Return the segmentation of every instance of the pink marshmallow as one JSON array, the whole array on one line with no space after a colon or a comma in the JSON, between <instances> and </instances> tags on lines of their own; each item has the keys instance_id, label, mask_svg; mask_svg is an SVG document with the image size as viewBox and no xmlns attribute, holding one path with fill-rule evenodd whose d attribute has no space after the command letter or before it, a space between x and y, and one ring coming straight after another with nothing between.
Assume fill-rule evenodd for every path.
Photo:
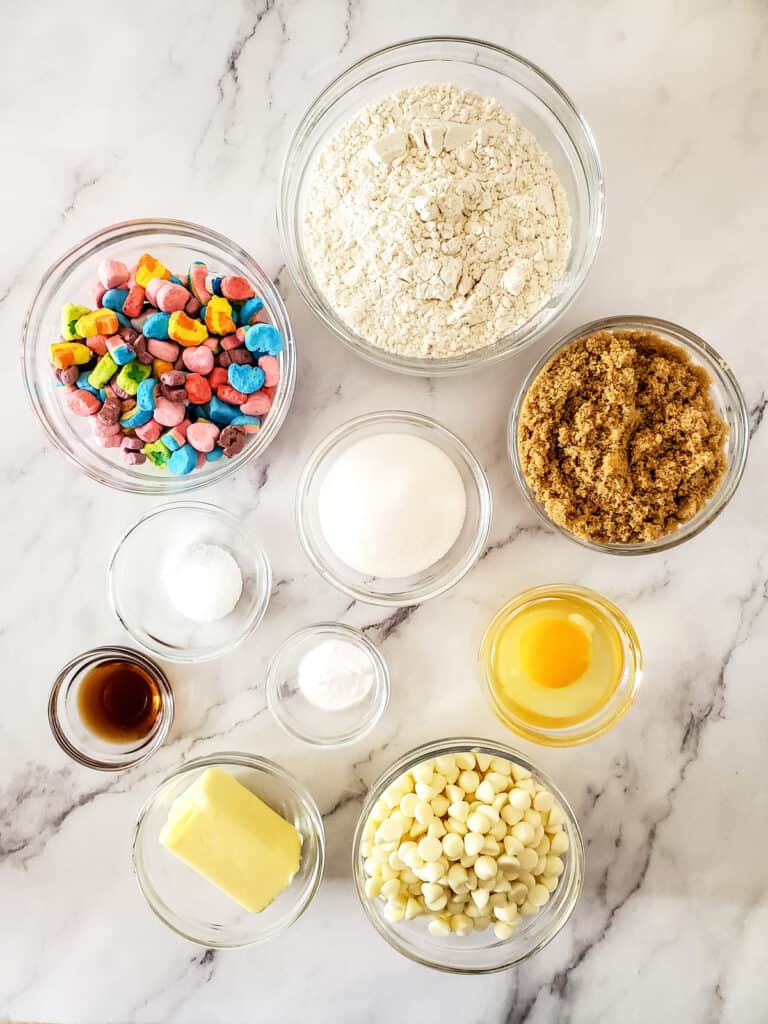
<instances>
[{"instance_id":1,"label":"pink marshmallow","mask_svg":"<svg viewBox=\"0 0 768 1024\"><path fill-rule=\"evenodd\" d=\"M146 443L151 443L158 440L163 431L162 425L154 419L150 419L147 423L139 427L135 428L135 432L136 436Z\"/></svg>"},{"instance_id":2,"label":"pink marshmallow","mask_svg":"<svg viewBox=\"0 0 768 1024\"><path fill-rule=\"evenodd\" d=\"M145 288L145 299L157 307L157 295L161 287L168 283L166 279L154 277L150 279Z\"/></svg>"},{"instance_id":3,"label":"pink marshmallow","mask_svg":"<svg viewBox=\"0 0 768 1024\"><path fill-rule=\"evenodd\" d=\"M219 433L219 429L214 423L203 421L199 421L190 425L187 430L186 437L187 442L197 451L203 453L212 451L215 446Z\"/></svg>"},{"instance_id":4,"label":"pink marshmallow","mask_svg":"<svg viewBox=\"0 0 768 1024\"><path fill-rule=\"evenodd\" d=\"M179 345L173 342L157 339L149 339L147 345L148 350L153 357L172 363L176 360L179 354Z\"/></svg>"},{"instance_id":5,"label":"pink marshmallow","mask_svg":"<svg viewBox=\"0 0 768 1024\"><path fill-rule=\"evenodd\" d=\"M280 379L280 366L279 361L275 356L269 355L264 355L259 358L258 365L263 371L265 375L265 386L272 387L276 386Z\"/></svg>"},{"instance_id":6,"label":"pink marshmallow","mask_svg":"<svg viewBox=\"0 0 768 1024\"><path fill-rule=\"evenodd\" d=\"M85 339L86 344L97 356L102 356L107 353L106 337L102 335L94 335Z\"/></svg>"},{"instance_id":7,"label":"pink marshmallow","mask_svg":"<svg viewBox=\"0 0 768 1024\"><path fill-rule=\"evenodd\" d=\"M212 352L206 347L201 345L197 347L185 347L182 354L184 364L188 370L204 376L211 372L214 366L214 357Z\"/></svg>"},{"instance_id":8,"label":"pink marshmallow","mask_svg":"<svg viewBox=\"0 0 768 1024\"><path fill-rule=\"evenodd\" d=\"M95 434L94 439L98 445L104 448L117 448L121 447L122 438L120 433L115 434L106 434L108 435Z\"/></svg>"},{"instance_id":9,"label":"pink marshmallow","mask_svg":"<svg viewBox=\"0 0 768 1024\"><path fill-rule=\"evenodd\" d=\"M272 404L272 398L263 389L249 396L248 400L240 406L240 410L244 415L255 416L265 416L269 411Z\"/></svg>"},{"instance_id":10,"label":"pink marshmallow","mask_svg":"<svg viewBox=\"0 0 768 1024\"><path fill-rule=\"evenodd\" d=\"M97 273L99 280L106 290L117 288L125 284L130 279L130 272L127 266L120 261L109 259L104 259L99 265Z\"/></svg>"},{"instance_id":11,"label":"pink marshmallow","mask_svg":"<svg viewBox=\"0 0 768 1024\"><path fill-rule=\"evenodd\" d=\"M185 413L185 402L172 402L165 398L161 397L157 399L153 416L156 421L166 427L174 427L181 423L184 419Z\"/></svg>"},{"instance_id":12,"label":"pink marshmallow","mask_svg":"<svg viewBox=\"0 0 768 1024\"><path fill-rule=\"evenodd\" d=\"M67 406L72 413L79 416L92 416L100 410L102 404L101 400L89 391L82 389L75 388L65 394L65 399Z\"/></svg>"},{"instance_id":13,"label":"pink marshmallow","mask_svg":"<svg viewBox=\"0 0 768 1024\"><path fill-rule=\"evenodd\" d=\"M156 289L156 304L162 312L170 313L183 310L191 296L188 290L182 286L171 282L164 282L161 286Z\"/></svg>"}]
</instances>

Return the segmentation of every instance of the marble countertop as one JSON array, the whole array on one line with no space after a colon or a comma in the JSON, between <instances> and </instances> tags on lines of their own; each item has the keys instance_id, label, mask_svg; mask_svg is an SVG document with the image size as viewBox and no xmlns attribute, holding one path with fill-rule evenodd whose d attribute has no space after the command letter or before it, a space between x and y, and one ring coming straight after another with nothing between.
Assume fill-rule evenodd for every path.
<instances>
[{"instance_id":1,"label":"marble countertop","mask_svg":"<svg viewBox=\"0 0 768 1024\"><path fill-rule=\"evenodd\" d=\"M58 667L83 647L125 639L105 602L105 564L117 537L152 501L110 492L79 475L47 445L24 400L15 369L1 405L4 554L1 632L4 698L0 706L0 1018L68 1024L314 1022L460 1021L469 1024L747 1023L768 1021L768 788L765 777L768 712L768 567L765 285L768 23L760 1L551 3L348 0L106 5L84 0L77 7L43 0L3 8L3 215L0 310L6 346L15 353L25 306L47 263L79 238L111 221L157 214L203 222L242 242L270 270L287 300L299 346L299 382L292 414L264 460L200 495L239 511L267 546L279 584L262 627L235 656L198 668L170 668L179 710L168 742L150 762L126 774L104 775L74 766L52 741L46 718L47 689ZM750 463L741 489L722 517L692 543L656 557L623 560L591 553L537 525L514 486L504 449L505 414L536 349L490 372L452 381L403 379L354 360L309 314L281 264L273 208L281 151L300 112L324 81L358 56L403 36L443 32L490 38L541 64L571 94L595 131L607 178L608 231L588 285L550 337L603 314L641 311L681 322L711 341L731 363L748 397L753 433ZM449 978L398 958L367 924L353 892L348 849L363 793L386 765L420 741L464 732L510 740L480 698L474 657L484 625L501 602L527 585L573 580L602 591L629 612L644 643L648 670L636 705L620 727L586 748L559 751L521 746L560 782L576 809L588 844L586 888L572 920L546 950L517 970L484 979ZM405 407L440 418L472 446L489 472L495 504L491 544L477 568L447 596L394 614L348 601L317 577L299 548L291 512L298 471L312 446L329 429L364 410ZM135 813L160 778L186 758L225 749L255 751L277 760L310 786L325 817L329 852L326 876L313 906L290 931L268 945L235 952L206 951L171 934L146 908L131 873L129 847ZM363 627L388 658L394 680L392 704L376 731L359 746L319 753L285 737L264 709L263 667L278 643L300 625L336 617Z\"/></svg>"}]
</instances>

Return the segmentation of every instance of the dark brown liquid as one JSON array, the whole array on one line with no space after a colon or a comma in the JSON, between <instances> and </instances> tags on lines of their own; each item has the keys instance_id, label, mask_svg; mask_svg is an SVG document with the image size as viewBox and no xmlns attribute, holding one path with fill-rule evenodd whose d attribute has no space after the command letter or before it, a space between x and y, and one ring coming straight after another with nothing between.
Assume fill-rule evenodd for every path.
<instances>
[{"instance_id":1,"label":"dark brown liquid","mask_svg":"<svg viewBox=\"0 0 768 1024\"><path fill-rule=\"evenodd\" d=\"M108 742L123 743L141 740L151 732L161 711L163 699L157 684L147 672L137 665L122 660L110 660L95 666L83 677L78 690L77 701L78 711L84 726L96 736Z\"/></svg>"}]
</instances>

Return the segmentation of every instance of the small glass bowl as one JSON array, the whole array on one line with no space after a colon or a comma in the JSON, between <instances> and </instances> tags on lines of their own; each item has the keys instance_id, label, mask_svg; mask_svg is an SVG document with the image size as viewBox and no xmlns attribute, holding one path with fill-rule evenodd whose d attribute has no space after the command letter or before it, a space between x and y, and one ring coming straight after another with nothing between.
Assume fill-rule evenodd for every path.
<instances>
[{"instance_id":1,"label":"small glass bowl","mask_svg":"<svg viewBox=\"0 0 768 1024\"><path fill-rule=\"evenodd\" d=\"M113 224L88 237L69 250L47 270L33 298L24 323L22 343L22 369L27 396L50 441L81 471L92 479L119 490L147 494L170 494L187 492L224 479L264 452L277 434L286 417L293 396L296 368L295 346L290 323L283 301L265 270L238 245L217 232L195 224L177 220L145 219ZM188 475L175 476L148 463L136 466L125 463L119 450L106 449L94 444L85 417L72 416L66 409L51 374L48 345L60 337L60 309L65 302L89 304L98 264L104 258L118 259L131 265L146 250L175 270L185 271L193 260L204 260L213 271L245 276L253 283L264 302L264 311L283 336L284 346L279 358L281 375L271 408L259 433L250 436L240 455L210 463Z\"/></svg>"},{"instance_id":2,"label":"small glass bowl","mask_svg":"<svg viewBox=\"0 0 768 1024\"><path fill-rule=\"evenodd\" d=\"M140 652L121 646L103 646L86 651L73 658L61 669L51 689L48 706L49 723L54 737L62 749L76 762L92 769L104 771L119 771L133 767L149 758L164 742L171 726L174 714L174 698L170 683L162 669ZM78 710L78 697L80 686L90 671L100 665L111 661L121 661L133 663L152 678L159 690L162 698L161 710L150 732L140 740L124 744L113 743L99 738L84 725Z\"/></svg>"},{"instance_id":3,"label":"small glass bowl","mask_svg":"<svg viewBox=\"0 0 768 1024\"><path fill-rule=\"evenodd\" d=\"M576 585L547 585L529 589L518 595L501 608L488 626L481 645L480 656L485 692L492 709L502 724L526 740L554 747L570 746L592 741L615 726L632 706L641 682L643 661L638 637L630 621L618 607L594 591ZM607 619L620 643L622 659L619 681L608 702L592 717L572 725L548 728L534 725L515 715L499 698L493 683L492 663L495 644L501 629L520 613L534 605L570 595L591 604L599 614Z\"/></svg>"},{"instance_id":4,"label":"small glass bowl","mask_svg":"<svg viewBox=\"0 0 768 1024\"><path fill-rule=\"evenodd\" d=\"M139 887L151 910L170 928L181 936L206 947L231 948L246 946L273 938L296 921L313 899L322 877L325 852L325 835L321 815L311 795L293 776L276 764L262 757L234 752L224 752L186 762L160 784L141 809L135 827L132 846L133 865ZM209 767L217 767L233 776L295 827L302 837L301 866L288 888L260 913L250 913L160 844L159 837L173 802Z\"/></svg>"},{"instance_id":5,"label":"small glass bowl","mask_svg":"<svg viewBox=\"0 0 768 1024\"><path fill-rule=\"evenodd\" d=\"M266 680L266 694L268 706L278 722L288 733L305 742L320 746L333 747L356 742L373 730L388 705L390 693L390 677L386 662L376 647L358 629L339 623L320 623L300 630L289 637L279 648L268 666ZM334 639L351 643L369 659L374 679L370 690L363 699L343 710L330 711L314 706L303 694L298 685L298 669L303 657L321 642Z\"/></svg>"},{"instance_id":6,"label":"small glass bowl","mask_svg":"<svg viewBox=\"0 0 768 1024\"><path fill-rule=\"evenodd\" d=\"M736 492L745 469L749 443L749 412L740 386L728 364L711 345L685 328L667 321L651 317L626 315L603 318L577 328L551 346L536 363L525 378L511 409L508 425L507 445L516 481L529 505L542 521L561 534L590 550L616 555L642 555L668 550L696 536L720 514ZM573 342L596 331L643 330L655 333L666 341L683 349L695 364L707 370L712 382L710 391L716 410L729 427L725 453L728 466L717 491L697 514L674 531L655 540L636 543L597 543L577 536L552 520L529 486L523 471L517 443L520 417L527 393L535 380L548 363Z\"/></svg>"},{"instance_id":7,"label":"small glass bowl","mask_svg":"<svg viewBox=\"0 0 768 1024\"><path fill-rule=\"evenodd\" d=\"M359 356L391 370L422 376L449 375L497 362L531 345L571 304L587 278L598 249L604 224L604 184L601 164L591 131L565 92L540 69L515 53L488 42L459 36L410 39L374 52L345 70L320 93L305 112L288 146L282 167L278 211L278 228L287 265L303 297L325 326ZM303 213L310 168L330 137L363 108L405 87L444 81L497 99L533 134L549 156L567 194L571 215L572 248L565 272L548 302L527 322L494 344L460 356L445 358L408 358L373 345L350 328L331 306L317 282L306 255L303 237Z\"/></svg>"},{"instance_id":8,"label":"small glass bowl","mask_svg":"<svg viewBox=\"0 0 768 1024\"><path fill-rule=\"evenodd\" d=\"M491 491L481 464L463 442L446 428L431 418L407 411L381 411L357 417L334 430L315 448L302 472L297 491L297 528L304 549L317 571L334 586L355 599L378 605L396 607L424 602L449 590L476 564L484 549L490 528L492 507ZM384 433L409 433L437 445L452 459L463 480L467 502L466 516L460 535L450 550L437 562L420 573L404 578L371 577L361 574L341 561L330 548L321 529L318 512L318 497L326 473L340 453L363 438Z\"/></svg>"},{"instance_id":9,"label":"small glass bowl","mask_svg":"<svg viewBox=\"0 0 768 1024\"><path fill-rule=\"evenodd\" d=\"M574 910L583 885L585 865L584 845L576 818L566 798L554 783L540 768L518 751L503 744L472 738L452 738L424 744L405 754L380 776L370 789L357 824L353 840L353 871L358 897L371 924L398 953L419 964L454 974L489 974L510 968L528 959L549 943L565 925ZM497 940L492 928L463 937L453 934L437 937L430 934L422 917L393 924L384 915L385 902L365 895L366 876L361 848L364 826L374 806L387 788L401 774L427 759L462 752L481 753L510 760L527 769L552 792L563 811L565 819L564 829L571 845L563 856L564 870L551 899L538 914L524 918L508 940Z\"/></svg>"},{"instance_id":10,"label":"small glass bowl","mask_svg":"<svg viewBox=\"0 0 768 1024\"><path fill-rule=\"evenodd\" d=\"M108 590L113 611L120 623L140 646L167 660L178 662L201 662L222 656L243 642L262 621L271 595L272 575L267 554L255 539L246 533L240 520L225 509L209 503L185 501L162 505L145 514L129 529L116 546L108 568ZM185 618L173 605L167 593L163 576L165 564L181 549L197 543L210 543L226 549L238 563L242 574L243 588L239 601L231 613L216 622L197 623Z\"/></svg>"}]
</instances>

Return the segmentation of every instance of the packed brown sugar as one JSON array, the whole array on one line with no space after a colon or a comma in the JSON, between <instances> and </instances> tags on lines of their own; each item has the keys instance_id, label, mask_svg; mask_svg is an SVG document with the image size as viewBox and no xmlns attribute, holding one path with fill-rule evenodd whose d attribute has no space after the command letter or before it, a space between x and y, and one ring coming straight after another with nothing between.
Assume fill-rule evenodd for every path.
<instances>
[{"instance_id":1,"label":"packed brown sugar","mask_svg":"<svg viewBox=\"0 0 768 1024\"><path fill-rule=\"evenodd\" d=\"M579 537L598 543L633 543L651 541L664 536L695 515L715 493L726 468L724 448L728 428L715 409L710 390L711 380L706 370L693 364L684 350L645 330L601 331L573 342L555 357L536 378L525 399L519 423L518 444L523 472L530 488L553 521Z\"/></svg>"}]
</instances>

